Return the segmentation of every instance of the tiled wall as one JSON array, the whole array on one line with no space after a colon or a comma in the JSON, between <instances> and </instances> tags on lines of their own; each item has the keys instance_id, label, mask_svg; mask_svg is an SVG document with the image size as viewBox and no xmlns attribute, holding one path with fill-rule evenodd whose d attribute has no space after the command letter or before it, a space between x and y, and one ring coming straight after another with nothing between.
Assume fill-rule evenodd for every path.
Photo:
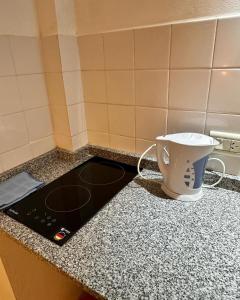
<instances>
[{"instance_id":1,"label":"tiled wall","mask_svg":"<svg viewBox=\"0 0 240 300\"><path fill-rule=\"evenodd\" d=\"M135 152L141 152L153 141L156 136L168 133L187 131L207 133L212 129L240 132L240 18L187 23L174 25L83 36L78 38L83 81L88 135L89 143Z\"/></svg>"},{"instance_id":2,"label":"tiled wall","mask_svg":"<svg viewBox=\"0 0 240 300\"><path fill-rule=\"evenodd\" d=\"M48 103L48 98L43 71L41 58L39 38L35 36L1 35L0 38L0 171L6 170L43 153L53 148L54 146L52 125Z\"/></svg>"},{"instance_id":3,"label":"tiled wall","mask_svg":"<svg viewBox=\"0 0 240 300\"><path fill-rule=\"evenodd\" d=\"M39 21L44 65L44 69L46 73L46 80L51 111L53 121L54 135L57 146L72 151L77 149L87 143L87 137L81 78L80 66L77 39L75 33L74 4L74 0L60 1L49 0L47 1L37 0L38 17Z\"/></svg>"}]
</instances>

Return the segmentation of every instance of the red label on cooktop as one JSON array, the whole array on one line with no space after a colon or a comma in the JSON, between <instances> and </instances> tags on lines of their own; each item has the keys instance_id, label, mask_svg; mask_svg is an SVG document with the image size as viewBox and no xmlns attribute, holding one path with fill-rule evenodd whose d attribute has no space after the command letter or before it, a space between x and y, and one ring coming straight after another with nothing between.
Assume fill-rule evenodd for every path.
<instances>
[{"instance_id":1,"label":"red label on cooktop","mask_svg":"<svg viewBox=\"0 0 240 300\"><path fill-rule=\"evenodd\" d=\"M54 236L54 240L57 241L63 240L69 233L70 235L70 231L66 230L68 229L62 228L60 228L62 229L58 231Z\"/></svg>"}]
</instances>

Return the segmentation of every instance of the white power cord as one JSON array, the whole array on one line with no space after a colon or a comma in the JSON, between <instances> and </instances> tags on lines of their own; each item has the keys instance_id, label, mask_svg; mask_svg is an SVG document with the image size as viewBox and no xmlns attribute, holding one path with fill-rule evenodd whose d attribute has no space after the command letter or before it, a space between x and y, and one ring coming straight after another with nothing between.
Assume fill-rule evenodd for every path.
<instances>
[{"instance_id":1,"label":"white power cord","mask_svg":"<svg viewBox=\"0 0 240 300\"><path fill-rule=\"evenodd\" d=\"M137 168L138 173L141 178L146 179L141 173L140 168L141 161L146 154L154 147L157 145L155 144L152 145L145 150L140 157L138 161Z\"/></svg>"}]
</instances>

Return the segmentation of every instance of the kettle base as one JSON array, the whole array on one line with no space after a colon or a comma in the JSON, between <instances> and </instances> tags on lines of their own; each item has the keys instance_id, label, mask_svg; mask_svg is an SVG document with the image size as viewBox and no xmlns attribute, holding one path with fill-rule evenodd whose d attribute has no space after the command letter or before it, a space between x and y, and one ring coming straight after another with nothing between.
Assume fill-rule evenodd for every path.
<instances>
[{"instance_id":1,"label":"kettle base","mask_svg":"<svg viewBox=\"0 0 240 300\"><path fill-rule=\"evenodd\" d=\"M168 196L176 200L183 201L187 201L185 202L191 201L195 201L201 199L203 194L202 190L201 189L198 193L190 195L182 194L178 194L168 189L164 183L163 185L162 183L161 188L167 196Z\"/></svg>"}]
</instances>

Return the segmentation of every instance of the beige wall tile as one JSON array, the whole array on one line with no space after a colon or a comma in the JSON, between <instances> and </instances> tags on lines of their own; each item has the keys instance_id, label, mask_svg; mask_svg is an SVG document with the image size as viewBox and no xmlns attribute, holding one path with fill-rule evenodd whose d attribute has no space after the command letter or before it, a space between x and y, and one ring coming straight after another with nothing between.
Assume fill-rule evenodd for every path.
<instances>
[{"instance_id":1,"label":"beige wall tile","mask_svg":"<svg viewBox=\"0 0 240 300\"><path fill-rule=\"evenodd\" d=\"M134 107L132 106L109 105L108 111L109 113L109 131L111 134L120 135L131 137L135 137L135 114Z\"/></svg>"},{"instance_id":2,"label":"beige wall tile","mask_svg":"<svg viewBox=\"0 0 240 300\"><path fill-rule=\"evenodd\" d=\"M108 103L117 104L131 105L135 103L134 88L134 72L132 71L109 71L106 73L107 81L107 93Z\"/></svg>"},{"instance_id":3,"label":"beige wall tile","mask_svg":"<svg viewBox=\"0 0 240 300\"><path fill-rule=\"evenodd\" d=\"M73 71L71 72L63 72L63 78L65 91L66 97L66 103L69 105L75 104L83 102L84 98L83 97L83 89L82 85L81 72L79 71Z\"/></svg>"},{"instance_id":4,"label":"beige wall tile","mask_svg":"<svg viewBox=\"0 0 240 300\"><path fill-rule=\"evenodd\" d=\"M27 161L33 158L33 156L31 152L30 146L29 144L24 146L13 150L6 153L0 155L0 160L2 163L3 168L5 171L10 169Z\"/></svg>"},{"instance_id":5,"label":"beige wall tile","mask_svg":"<svg viewBox=\"0 0 240 300\"><path fill-rule=\"evenodd\" d=\"M48 104L48 97L44 76L43 74L34 74L30 75L24 75L18 76L18 82L21 99L23 107L26 110L49 105Z\"/></svg>"},{"instance_id":6,"label":"beige wall tile","mask_svg":"<svg viewBox=\"0 0 240 300\"><path fill-rule=\"evenodd\" d=\"M229 69L225 69L221 70L212 70L212 77L210 91L208 110L210 112L219 112L237 114L235 113L240 113L240 69L233 70Z\"/></svg>"},{"instance_id":7,"label":"beige wall tile","mask_svg":"<svg viewBox=\"0 0 240 300\"><path fill-rule=\"evenodd\" d=\"M167 131L168 133L187 132L193 132L204 133L205 121L206 117L206 113L202 112L187 111L173 110L169 110L168 115L168 120Z\"/></svg>"},{"instance_id":8,"label":"beige wall tile","mask_svg":"<svg viewBox=\"0 0 240 300\"><path fill-rule=\"evenodd\" d=\"M26 114L26 119L29 135L30 142L31 141L37 140L50 135L53 133L51 119L48 107L42 107L44 108L39 108L32 110L26 111L25 116Z\"/></svg>"},{"instance_id":9,"label":"beige wall tile","mask_svg":"<svg viewBox=\"0 0 240 300\"><path fill-rule=\"evenodd\" d=\"M51 109L52 120L53 124L54 133L55 137L57 135L59 136L58 141L62 140L61 139L61 136L64 136L71 137L69 120L68 115L67 106L52 106Z\"/></svg>"},{"instance_id":10,"label":"beige wall tile","mask_svg":"<svg viewBox=\"0 0 240 300\"><path fill-rule=\"evenodd\" d=\"M88 139L87 132L85 131L83 132L82 132L72 137L73 151L74 151L84 146L88 143Z\"/></svg>"},{"instance_id":11,"label":"beige wall tile","mask_svg":"<svg viewBox=\"0 0 240 300\"><path fill-rule=\"evenodd\" d=\"M72 138L71 136L67 136L59 134L55 134L54 137L56 145L61 148L64 149L71 151L73 150Z\"/></svg>"},{"instance_id":12,"label":"beige wall tile","mask_svg":"<svg viewBox=\"0 0 240 300\"><path fill-rule=\"evenodd\" d=\"M99 132L95 131L88 131L88 138L89 144L96 145L104 147L109 147L109 137L108 133Z\"/></svg>"},{"instance_id":13,"label":"beige wall tile","mask_svg":"<svg viewBox=\"0 0 240 300\"><path fill-rule=\"evenodd\" d=\"M80 56L80 61L81 69L84 70L103 70L104 68L104 56L103 43L103 39L102 35L98 34L100 35L93 35L78 37L78 41Z\"/></svg>"},{"instance_id":14,"label":"beige wall tile","mask_svg":"<svg viewBox=\"0 0 240 300\"><path fill-rule=\"evenodd\" d=\"M216 40L214 58L214 67L235 67L240 66L240 41L239 37L240 27L240 18L229 18L231 19L219 20L218 22Z\"/></svg>"},{"instance_id":15,"label":"beige wall tile","mask_svg":"<svg viewBox=\"0 0 240 300\"><path fill-rule=\"evenodd\" d=\"M65 71L71 71L80 70L79 54L77 40L76 36L59 35L59 43L61 60L62 66L62 70Z\"/></svg>"},{"instance_id":16,"label":"beige wall tile","mask_svg":"<svg viewBox=\"0 0 240 300\"><path fill-rule=\"evenodd\" d=\"M136 104L140 106L160 107L167 108L168 104L168 70L143 70L141 71L135 71L135 82Z\"/></svg>"},{"instance_id":17,"label":"beige wall tile","mask_svg":"<svg viewBox=\"0 0 240 300\"><path fill-rule=\"evenodd\" d=\"M230 132L238 132L239 134L240 124L240 115L217 114L215 113L207 113L206 125L206 129L205 131L208 135L210 130L214 130Z\"/></svg>"},{"instance_id":18,"label":"beige wall tile","mask_svg":"<svg viewBox=\"0 0 240 300\"><path fill-rule=\"evenodd\" d=\"M90 131L107 132L108 130L108 117L107 106L106 104L90 103L85 103L86 118L87 128Z\"/></svg>"},{"instance_id":19,"label":"beige wall tile","mask_svg":"<svg viewBox=\"0 0 240 300\"><path fill-rule=\"evenodd\" d=\"M211 67L212 63L212 59L214 44L215 33L216 25L216 21L206 21L202 22L196 22L181 24L173 25L172 28L171 60L171 68L183 68L206 67Z\"/></svg>"},{"instance_id":20,"label":"beige wall tile","mask_svg":"<svg viewBox=\"0 0 240 300\"><path fill-rule=\"evenodd\" d=\"M105 65L106 69L112 70L121 69L133 69L134 67L134 44L133 31L127 30L129 31L124 31L118 32L108 33L104 35L104 45L105 61Z\"/></svg>"},{"instance_id":21,"label":"beige wall tile","mask_svg":"<svg viewBox=\"0 0 240 300\"><path fill-rule=\"evenodd\" d=\"M141 154L149 147L154 144L154 141L143 140L141 139L136 139L136 152L137 154ZM154 146L146 155L145 157L149 157L157 159L156 158L156 149Z\"/></svg>"},{"instance_id":22,"label":"beige wall tile","mask_svg":"<svg viewBox=\"0 0 240 300\"><path fill-rule=\"evenodd\" d=\"M84 124L83 122L85 117L83 116L82 105L83 104L76 104L68 106L68 111L69 121L71 133L72 136L76 135L80 133L85 130L87 129L85 127L84 129Z\"/></svg>"},{"instance_id":23,"label":"beige wall tile","mask_svg":"<svg viewBox=\"0 0 240 300\"><path fill-rule=\"evenodd\" d=\"M54 139L52 135L49 136L41 139L40 139L30 143L30 146L33 157L36 157L45 153L55 148L55 143Z\"/></svg>"},{"instance_id":24,"label":"beige wall tile","mask_svg":"<svg viewBox=\"0 0 240 300\"><path fill-rule=\"evenodd\" d=\"M55 106L62 106L66 105L66 101L65 92L67 89L66 90L64 89L63 74L61 73L45 73L46 83L48 92L48 96L50 105Z\"/></svg>"},{"instance_id":25,"label":"beige wall tile","mask_svg":"<svg viewBox=\"0 0 240 300\"><path fill-rule=\"evenodd\" d=\"M23 113L15 113L17 114L12 114L5 116L0 117L0 141L1 139L0 148L0 153L2 153L24 145L28 143L28 137L26 125L25 120Z\"/></svg>"},{"instance_id":26,"label":"beige wall tile","mask_svg":"<svg viewBox=\"0 0 240 300\"><path fill-rule=\"evenodd\" d=\"M105 72L103 71L82 71L82 75L84 94L84 98L86 102L94 102L105 103L107 102L106 97L106 91Z\"/></svg>"},{"instance_id":27,"label":"beige wall tile","mask_svg":"<svg viewBox=\"0 0 240 300\"><path fill-rule=\"evenodd\" d=\"M16 36L12 36L10 37L11 49L13 56L17 74L23 74L42 73L43 71L41 55L40 46L40 42L38 38L36 37Z\"/></svg>"},{"instance_id":28,"label":"beige wall tile","mask_svg":"<svg viewBox=\"0 0 240 300\"><path fill-rule=\"evenodd\" d=\"M135 30L135 68L140 69L160 69L169 67L170 43L170 33L171 29L170 26L163 26L159 27L150 28Z\"/></svg>"},{"instance_id":29,"label":"beige wall tile","mask_svg":"<svg viewBox=\"0 0 240 300\"><path fill-rule=\"evenodd\" d=\"M129 152L135 152L135 138L125 137L126 136L113 135L111 134L109 135L110 139L110 147L114 149L121 150Z\"/></svg>"},{"instance_id":30,"label":"beige wall tile","mask_svg":"<svg viewBox=\"0 0 240 300\"><path fill-rule=\"evenodd\" d=\"M22 109L16 78L15 76L12 76L8 77L0 77L0 115L2 115L21 111Z\"/></svg>"},{"instance_id":31,"label":"beige wall tile","mask_svg":"<svg viewBox=\"0 0 240 300\"><path fill-rule=\"evenodd\" d=\"M10 47L10 42L7 36L0 36L0 76L12 75L15 74L15 70L13 60L11 56Z\"/></svg>"},{"instance_id":32,"label":"beige wall tile","mask_svg":"<svg viewBox=\"0 0 240 300\"><path fill-rule=\"evenodd\" d=\"M53 35L51 36L43 36L41 40L42 52L44 67L44 71L47 72L62 72L62 67L61 62L59 44L58 37L57 35Z\"/></svg>"},{"instance_id":33,"label":"beige wall tile","mask_svg":"<svg viewBox=\"0 0 240 300\"><path fill-rule=\"evenodd\" d=\"M164 109L159 108L141 107L136 107L136 137L141 139L152 140L156 138L157 136L162 135L166 133L167 111Z\"/></svg>"},{"instance_id":34,"label":"beige wall tile","mask_svg":"<svg viewBox=\"0 0 240 300\"><path fill-rule=\"evenodd\" d=\"M207 102L208 96L210 79L211 71L209 70L198 70L171 70L170 73L169 103L169 107L173 109L192 110L205 111L207 106Z\"/></svg>"}]
</instances>

